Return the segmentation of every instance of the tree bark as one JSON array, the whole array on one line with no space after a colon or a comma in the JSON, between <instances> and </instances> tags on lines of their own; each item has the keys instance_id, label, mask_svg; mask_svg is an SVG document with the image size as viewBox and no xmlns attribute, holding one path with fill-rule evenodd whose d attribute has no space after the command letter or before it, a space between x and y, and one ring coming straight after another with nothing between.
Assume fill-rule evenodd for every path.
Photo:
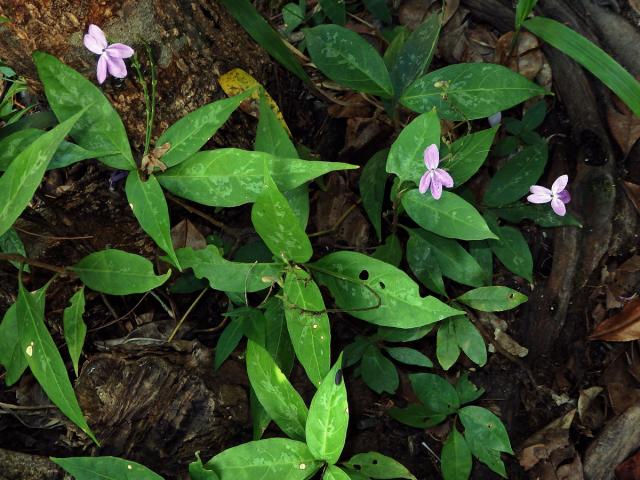
<instances>
[{"instance_id":1,"label":"tree bark","mask_svg":"<svg viewBox=\"0 0 640 480\"><path fill-rule=\"evenodd\" d=\"M41 50L52 54L95 81L96 56L83 46L83 36L91 23L102 28L111 42L121 42L133 46L145 66L145 43L152 48L158 69L158 100L154 136L158 135L174 122L189 112L207 103L224 96L216 81L218 75L236 67L242 68L263 83L275 66L266 53L250 38L221 5L211 0L106 0L96 1L74 0L0 0L0 13L12 20L0 29L0 50L3 60L20 74L25 76L37 91L41 89L31 55L34 50ZM135 79L129 66L129 77L123 82L110 80L102 86L123 118L134 147L140 147L144 138L145 127L144 102L140 86ZM224 132L227 137L225 143L248 147L252 142L247 137L246 128L235 128Z\"/></svg>"}]
</instances>

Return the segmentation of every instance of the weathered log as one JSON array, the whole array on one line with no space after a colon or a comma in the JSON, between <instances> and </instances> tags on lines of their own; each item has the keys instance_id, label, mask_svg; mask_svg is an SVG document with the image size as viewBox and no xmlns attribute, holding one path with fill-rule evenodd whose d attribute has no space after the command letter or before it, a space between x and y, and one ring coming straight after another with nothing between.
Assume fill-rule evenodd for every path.
<instances>
[{"instance_id":1,"label":"weathered log","mask_svg":"<svg viewBox=\"0 0 640 480\"><path fill-rule=\"evenodd\" d=\"M64 474L61 469L47 458L39 456L16 452L4 449L0 449L0 480L63 480Z\"/></svg>"}]
</instances>

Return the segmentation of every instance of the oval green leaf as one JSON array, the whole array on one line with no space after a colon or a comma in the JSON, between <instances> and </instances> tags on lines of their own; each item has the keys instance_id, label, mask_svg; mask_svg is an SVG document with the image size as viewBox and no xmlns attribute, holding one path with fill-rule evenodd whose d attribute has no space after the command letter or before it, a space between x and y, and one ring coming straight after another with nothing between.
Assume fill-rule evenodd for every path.
<instances>
[{"instance_id":1,"label":"oval green leaf","mask_svg":"<svg viewBox=\"0 0 640 480\"><path fill-rule=\"evenodd\" d=\"M496 230L501 239L489 241L490 248L503 265L513 273L522 277L531 282L533 277L533 260L530 249L523 235L518 229L508 226L500 226Z\"/></svg>"},{"instance_id":2,"label":"oval green leaf","mask_svg":"<svg viewBox=\"0 0 640 480\"><path fill-rule=\"evenodd\" d=\"M433 364L428 357L416 349L405 347L386 347L385 349L392 358L407 365L417 366L429 368L433 368Z\"/></svg>"},{"instance_id":3,"label":"oval green leaf","mask_svg":"<svg viewBox=\"0 0 640 480\"><path fill-rule=\"evenodd\" d=\"M445 379L437 375L429 373L410 374L409 376L413 390L423 404L426 411L432 414L451 414L456 412L460 406L460 401L457 393L454 387Z\"/></svg>"},{"instance_id":4,"label":"oval green leaf","mask_svg":"<svg viewBox=\"0 0 640 480\"><path fill-rule=\"evenodd\" d=\"M149 469L135 462L115 457L106 456L102 457L79 457L59 458L51 457L52 461L60 466L77 480L93 480L97 479L106 480L121 480L125 479L148 480L163 480L163 478Z\"/></svg>"},{"instance_id":5,"label":"oval green leaf","mask_svg":"<svg viewBox=\"0 0 640 480\"><path fill-rule=\"evenodd\" d=\"M490 150L495 136L498 130L498 126L464 136L447 147L443 147L442 156L449 155L451 156L442 162L441 167L448 170L454 181L455 187L458 187L470 179L480 168L485 161Z\"/></svg>"},{"instance_id":6,"label":"oval green leaf","mask_svg":"<svg viewBox=\"0 0 640 480\"><path fill-rule=\"evenodd\" d=\"M73 365L76 376L78 376L78 366L79 360L82 350L84 344L87 327L83 319L83 315L85 310L84 286L71 297L70 304L64 311L63 315L64 335L67 346Z\"/></svg>"},{"instance_id":7,"label":"oval green leaf","mask_svg":"<svg viewBox=\"0 0 640 480\"><path fill-rule=\"evenodd\" d=\"M365 165L360 176L359 183L359 189L362 200L363 207L376 232L378 239L382 240L382 210L387 179L385 168L387 160L388 150L384 149L373 155Z\"/></svg>"},{"instance_id":8,"label":"oval green leaf","mask_svg":"<svg viewBox=\"0 0 640 480\"><path fill-rule=\"evenodd\" d=\"M487 352L484 340L478 329L474 326L468 318L462 317L455 317L452 321L455 333L456 342L469 359L480 366L484 366L487 360Z\"/></svg>"},{"instance_id":9,"label":"oval green leaf","mask_svg":"<svg viewBox=\"0 0 640 480\"><path fill-rule=\"evenodd\" d=\"M357 454L350 458L344 465L349 468L357 471L369 477L376 479L399 479L416 480L415 476L411 474L409 470L397 461L392 458L388 457L377 452L370 452Z\"/></svg>"},{"instance_id":10,"label":"oval green leaf","mask_svg":"<svg viewBox=\"0 0 640 480\"><path fill-rule=\"evenodd\" d=\"M441 367L445 370L449 370L456 362L460 355L460 349L457 340L454 325L454 319L459 317L455 317L451 319L447 319L439 325L436 338L436 354Z\"/></svg>"},{"instance_id":11,"label":"oval green leaf","mask_svg":"<svg viewBox=\"0 0 640 480\"><path fill-rule=\"evenodd\" d=\"M6 385L10 386L18 381L28 366L26 358L21 346L19 334L18 322L16 314L16 304L14 303L6 311L0 324L0 363L6 371L4 380Z\"/></svg>"},{"instance_id":12,"label":"oval green leaf","mask_svg":"<svg viewBox=\"0 0 640 480\"><path fill-rule=\"evenodd\" d=\"M377 346L373 345L369 345L365 350L362 356L360 367L360 371L363 381L374 391L379 394L386 392L390 394L394 394L399 386L399 378L394 364L382 354Z\"/></svg>"},{"instance_id":13,"label":"oval green leaf","mask_svg":"<svg viewBox=\"0 0 640 480\"><path fill-rule=\"evenodd\" d=\"M468 480L471 472L472 464L472 457L471 452L463 436L454 427L447 439L443 447L441 455L441 467L444 480Z\"/></svg>"},{"instance_id":14,"label":"oval green leaf","mask_svg":"<svg viewBox=\"0 0 640 480\"><path fill-rule=\"evenodd\" d=\"M477 310L488 312L503 311L512 309L527 301L526 296L512 289L502 286L489 286L475 289L467 292L457 298L457 300Z\"/></svg>"}]
</instances>

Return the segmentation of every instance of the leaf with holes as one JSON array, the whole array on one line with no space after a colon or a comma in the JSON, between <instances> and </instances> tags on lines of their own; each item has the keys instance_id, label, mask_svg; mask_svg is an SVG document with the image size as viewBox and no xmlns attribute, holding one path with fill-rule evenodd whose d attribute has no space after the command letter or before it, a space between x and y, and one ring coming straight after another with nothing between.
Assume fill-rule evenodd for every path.
<instances>
[{"instance_id":1,"label":"leaf with holes","mask_svg":"<svg viewBox=\"0 0 640 480\"><path fill-rule=\"evenodd\" d=\"M530 81L523 76L501 65L485 63L462 63L448 66L422 76L406 89L400 101L405 107L420 113L429 111L436 106L439 116L447 120L471 120L488 117L499 111L506 110L534 96L549 94L547 90Z\"/></svg>"},{"instance_id":2,"label":"leaf with holes","mask_svg":"<svg viewBox=\"0 0 640 480\"><path fill-rule=\"evenodd\" d=\"M491 231L478 211L469 203L454 193L444 190L440 199L436 200L429 194L420 194L419 190L415 189L406 193L401 200L408 214L415 222L426 230L433 232L444 237L465 240L477 240L497 238Z\"/></svg>"},{"instance_id":3,"label":"leaf with holes","mask_svg":"<svg viewBox=\"0 0 640 480\"><path fill-rule=\"evenodd\" d=\"M84 286L71 297L70 304L64 311L63 315L64 335L67 346L73 365L76 376L78 376L78 366L79 360L82 350L84 344L87 327L83 319L83 315L85 310Z\"/></svg>"},{"instance_id":4,"label":"leaf with holes","mask_svg":"<svg viewBox=\"0 0 640 480\"><path fill-rule=\"evenodd\" d=\"M512 309L527 301L526 296L512 289L502 286L491 286L489 287L482 287L469 291L457 298L457 300L477 310L488 312L503 311Z\"/></svg>"},{"instance_id":5,"label":"leaf with holes","mask_svg":"<svg viewBox=\"0 0 640 480\"><path fill-rule=\"evenodd\" d=\"M415 476L411 474L409 470L401 464L392 458L388 457L377 452L370 452L357 454L352 457L346 462L344 462L345 467L354 470L374 479L399 479L416 480Z\"/></svg>"},{"instance_id":6,"label":"leaf with holes","mask_svg":"<svg viewBox=\"0 0 640 480\"><path fill-rule=\"evenodd\" d=\"M78 145L90 151L115 152L97 159L109 167L134 171L136 167L125 128L119 115L100 89L78 72L51 55L41 52L34 52L33 58L48 101L51 108L60 122L66 121L84 109L91 107L83 117L75 124L70 134Z\"/></svg>"},{"instance_id":7,"label":"leaf with holes","mask_svg":"<svg viewBox=\"0 0 640 480\"><path fill-rule=\"evenodd\" d=\"M402 180L411 181L418 184L426 169L424 161L424 152L431 144L440 145L440 122L437 114L434 110L418 116L402 130L392 145L388 157L386 168L387 172L396 174Z\"/></svg>"},{"instance_id":8,"label":"leaf with holes","mask_svg":"<svg viewBox=\"0 0 640 480\"><path fill-rule=\"evenodd\" d=\"M332 465L337 462L343 450L346 438L349 416L346 387L344 380L337 381L337 375L341 374L342 362L342 355L340 355L334 366L325 377L312 399L306 426L306 442L310 450L316 459L325 461Z\"/></svg>"},{"instance_id":9,"label":"leaf with holes","mask_svg":"<svg viewBox=\"0 0 640 480\"><path fill-rule=\"evenodd\" d=\"M198 152L179 164L158 175L158 180L163 187L178 196L209 206L232 207L254 202L262 192L264 187L264 169L266 165L279 190L285 192L332 171L358 168L358 166L335 162L310 161L298 159L285 159L262 152L251 152L233 148L224 148Z\"/></svg>"},{"instance_id":10,"label":"leaf with holes","mask_svg":"<svg viewBox=\"0 0 640 480\"><path fill-rule=\"evenodd\" d=\"M310 29L303 30L311 58L320 71L332 80L355 91L373 94L384 97L390 97L394 94L389 74L383 60L375 49L365 40L356 33L346 28L336 25L321 25Z\"/></svg>"},{"instance_id":11,"label":"leaf with holes","mask_svg":"<svg viewBox=\"0 0 640 480\"><path fill-rule=\"evenodd\" d=\"M215 134L244 100L250 95L251 91L247 91L233 97L209 103L186 115L168 128L158 139L155 143L156 147L169 143L169 148L162 156L161 161L169 168L182 162L201 149Z\"/></svg>"},{"instance_id":12,"label":"leaf with holes","mask_svg":"<svg viewBox=\"0 0 640 480\"><path fill-rule=\"evenodd\" d=\"M458 187L467 181L478 171L485 161L490 150L495 136L498 130L498 126L464 136L446 147L443 146L441 154L443 158L441 168L448 170L454 181L454 185ZM449 158L444 158L449 154Z\"/></svg>"},{"instance_id":13,"label":"leaf with holes","mask_svg":"<svg viewBox=\"0 0 640 480\"><path fill-rule=\"evenodd\" d=\"M277 259L282 258L300 263L304 263L310 259L313 253L312 247L308 237L300 225L299 221L285 197L279 190L267 170L264 179L264 187L254 204L251 211L251 220L256 231Z\"/></svg>"},{"instance_id":14,"label":"leaf with holes","mask_svg":"<svg viewBox=\"0 0 640 480\"><path fill-rule=\"evenodd\" d=\"M460 406L460 401L457 393L455 389L449 382L437 375L428 373L411 374L409 376L413 390L421 401L426 411L433 414L451 414L456 412Z\"/></svg>"},{"instance_id":15,"label":"leaf with holes","mask_svg":"<svg viewBox=\"0 0 640 480\"><path fill-rule=\"evenodd\" d=\"M18 324L20 348L34 376L50 400L72 421L94 441L98 443L96 438L86 422L77 400L63 360L45 324L44 314L45 308L45 290L48 285L35 292L29 292L25 290L23 285L19 281L19 290L16 305L16 315L20 320Z\"/></svg>"},{"instance_id":16,"label":"leaf with holes","mask_svg":"<svg viewBox=\"0 0 640 480\"><path fill-rule=\"evenodd\" d=\"M321 293L317 285L306 271L296 267L295 269L287 273L283 289L286 321L288 329L295 353L312 383L319 386L330 369L330 348L331 334L329 320Z\"/></svg>"},{"instance_id":17,"label":"leaf with holes","mask_svg":"<svg viewBox=\"0 0 640 480\"><path fill-rule=\"evenodd\" d=\"M301 440L305 439L305 427L308 411L304 401L287 379L268 352L261 346L249 339L247 346L246 360L247 366L247 371L251 385L259 401L269 415L282 430L291 438Z\"/></svg>"},{"instance_id":18,"label":"leaf with holes","mask_svg":"<svg viewBox=\"0 0 640 480\"><path fill-rule=\"evenodd\" d=\"M214 457L205 464L206 468L216 471L221 480L254 480L258 478L268 479L305 480L311 477L320 469L323 464L315 459L304 442L281 438L271 438L263 440L248 442L226 450Z\"/></svg>"},{"instance_id":19,"label":"leaf with holes","mask_svg":"<svg viewBox=\"0 0 640 480\"><path fill-rule=\"evenodd\" d=\"M378 239L382 240L382 211L385 189L387 178L385 167L387 160L388 150L384 149L373 155L365 165L362 171L359 181L359 188L363 206L376 232Z\"/></svg>"},{"instance_id":20,"label":"leaf with holes","mask_svg":"<svg viewBox=\"0 0 640 480\"><path fill-rule=\"evenodd\" d=\"M209 245L205 248L197 250L190 248L177 249L176 254L183 268L192 268L196 277L207 279L211 288L216 290L228 292L253 292L262 290L270 286L282 273L284 265L272 263L250 263L234 262L224 259L215 245Z\"/></svg>"},{"instance_id":21,"label":"leaf with holes","mask_svg":"<svg viewBox=\"0 0 640 480\"><path fill-rule=\"evenodd\" d=\"M378 394L385 392L392 394L396 391L399 385L399 379L396 368L390 360L383 356L378 347L374 345L370 345L363 353L359 370L365 383Z\"/></svg>"},{"instance_id":22,"label":"leaf with holes","mask_svg":"<svg viewBox=\"0 0 640 480\"><path fill-rule=\"evenodd\" d=\"M445 318L462 313L431 296L424 297L420 295L418 286L406 273L391 265L356 252L340 251L328 255L309 266L317 280L329 289L339 306L353 316L377 325L404 328L414 328L437 322Z\"/></svg>"},{"instance_id":23,"label":"leaf with holes","mask_svg":"<svg viewBox=\"0 0 640 480\"><path fill-rule=\"evenodd\" d=\"M128 201L134 215L142 228L169 257L175 266L180 270L180 265L174 250L171 238L169 212L165 197L156 177L152 173L145 181L141 177L140 172L136 171L128 175L125 188Z\"/></svg>"},{"instance_id":24,"label":"leaf with holes","mask_svg":"<svg viewBox=\"0 0 640 480\"><path fill-rule=\"evenodd\" d=\"M79 457L59 458L51 457L51 460L73 476L77 480L94 480L98 478L102 480L118 480L134 478L137 480L164 480L161 476L140 464L125 459L114 457L105 456L103 457Z\"/></svg>"}]
</instances>

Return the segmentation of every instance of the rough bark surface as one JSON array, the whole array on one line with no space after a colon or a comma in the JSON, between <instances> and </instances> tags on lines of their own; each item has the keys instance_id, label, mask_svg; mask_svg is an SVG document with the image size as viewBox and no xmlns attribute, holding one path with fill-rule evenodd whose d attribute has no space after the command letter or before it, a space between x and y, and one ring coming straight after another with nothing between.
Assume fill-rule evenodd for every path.
<instances>
[{"instance_id":1,"label":"rough bark surface","mask_svg":"<svg viewBox=\"0 0 640 480\"><path fill-rule=\"evenodd\" d=\"M36 71L30 56L33 51L41 50L52 54L90 78L95 79L96 56L83 47L82 40L89 24L96 24L104 30L108 38L134 46L145 65L144 43L151 46L158 65L158 94L157 121L154 134L158 135L172 123L196 108L223 96L216 80L218 75L236 67L246 70L260 81L264 81L273 65L266 53L251 39L220 4L210 0L104 0L96 1L74 0L0 0L0 13L12 20L0 29L0 49L4 61L28 79L38 88ZM144 137L145 125L144 104L141 90L131 74L124 82L110 81L105 83L104 89L121 115L134 145L140 145ZM248 139L243 136L245 129L240 128L225 133L232 136L228 141L239 146L247 146Z\"/></svg>"},{"instance_id":2,"label":"rough bark surface","mask_svg":"<svg viewBox=\"0 0 640 480\"><path fill-rule=\"evenodd\" d=\"M4 449L0 449L0 480L62 480L64 476L62 470L45 457L10 451Z\"/></svg>"}]
</instances>

